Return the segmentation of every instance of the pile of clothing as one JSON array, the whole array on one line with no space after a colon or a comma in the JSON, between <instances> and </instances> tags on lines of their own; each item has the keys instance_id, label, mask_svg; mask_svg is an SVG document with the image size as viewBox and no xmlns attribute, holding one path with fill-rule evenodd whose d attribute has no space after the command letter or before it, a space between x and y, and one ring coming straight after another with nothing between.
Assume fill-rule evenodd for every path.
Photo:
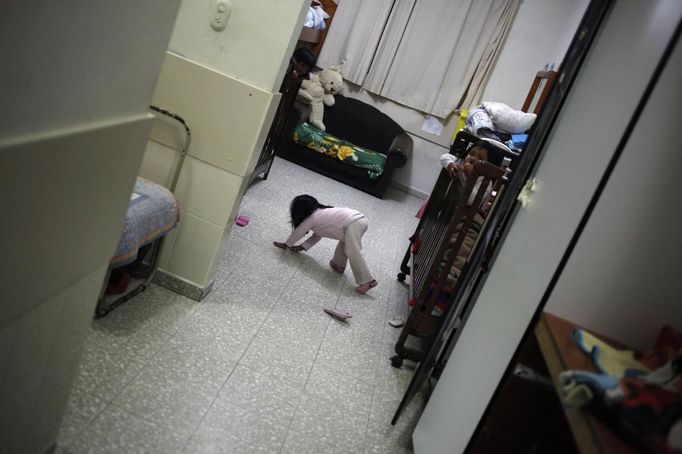
<instances>
[{"instance_id":1,"label":"pile of clothing","mask_svg":"<svg viewBox=\"0 0 682 454\"><path fill-rule=\"evenodd\" d=\"M515 151L520 152L525 144L527 137L526 133L532 126L536 119L536 114L523 112L512 108L503 103L493 102L483 102L482 105L470 110L466 117L466 129L470 132L480 137L495 140L504 143L511 149Z\"/></svg>"},{"instance_id":2,"label":"pile of clothing","mask_svg":"<svg viewBox=\"0 0 682 454\"><path fill-rule=\"evenodd\" d=\"M660 333L654 348L642 354L631 350L619 350L582 329L575 329L572 334L573 339L581 350L591 357L599 373L576 370L565 371L559 375L565 405L587 406L603 419L610 427L628 437L633 438L653 452L670 453L682 451L682 335L669 327L664 327Z\"/></svg>"},{"instance_id":3,"label":"pile of clothing","mask_svg":"<svg viewBox=\"0 0 682 454\"><path fill-rule=\"evenodd\" d=\"M325 20L330 17L323 8L319 1L313 1L311 5L308 10L304 24L304 28L305 27L313 28L321 31L325 29L326 25Z\"/></svg>"}]
</instances>

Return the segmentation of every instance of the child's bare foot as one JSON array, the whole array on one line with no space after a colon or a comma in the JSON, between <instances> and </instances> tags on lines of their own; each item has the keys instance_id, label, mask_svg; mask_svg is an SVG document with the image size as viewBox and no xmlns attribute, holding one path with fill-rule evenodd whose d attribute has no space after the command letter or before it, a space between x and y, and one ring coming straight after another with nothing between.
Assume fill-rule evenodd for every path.
<instances>
[{"instance_id":1,"label":"child's bare foot","mask_svg":"<svg viewBox=\"0 0 682 454\"><path fill-rule=\"evenodd\" d=\"M343 274L344 272L344 268L341 267L332 260L332 261L329 262L330 267L336 272L340 274Z\"/></svg>"},{"instance_id":2,"label":"child's bare foot","mask_svg":"<svg viewBox=\"0 0 682 454\"><path fill-rule=\"evenodd\" d=\"M364 294L372 288L376 287L378 285L377 281L373 279L373 280L370 281L366 283L358 285L355 290L356 290L356 292L360 294Z\"/></svg>"}]
</instances>

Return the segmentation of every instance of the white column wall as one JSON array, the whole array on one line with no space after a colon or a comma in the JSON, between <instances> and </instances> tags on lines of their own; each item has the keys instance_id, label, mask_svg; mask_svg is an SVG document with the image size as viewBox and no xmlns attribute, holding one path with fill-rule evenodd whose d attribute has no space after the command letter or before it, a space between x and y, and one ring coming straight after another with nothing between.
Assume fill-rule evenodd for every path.
<instances>
[{"instance_id":1,"label":"white column wall","mask_svg":"<svg viewBox=\"0 0 682 454\"><path fill-rule=\"evenodd\" d=\"M249 0L230 0L231 13L226 29L222 32L215 32L209 25L209 20L214 16L216 2L212 0L182 0L178 16L169 45L169 50L195 62L251 85L275 94L279 89L289 58L292 53L310 2L302 0L257 1Z\"/></svg>"},{"instance_id":2,"label":"white column wall","mask_svg":"<svg viewBox=\"0 0 682 454\"><path fill-rule=\"evenodd\" d=\"M231 0L232 10L226 29L221 32L214 31L209 25L214 1L183 0L154 97L154 103L177 113L189 122L193 137L188 159L182 172L176 194L181 201L182 217L179 227L165 240L160 263L160 270L181 284L172 284L176 290L189 287L193 290L186 295L196 298L204 297L212 286L216 267L222 258L222 241L229 232L251 173L259 156L280 98L278 90L309 5L306 0L286 0L274 2L242 0ZM168 169L176 154L174 150L180 143L169 142L153 134L143 164L142 175L159 182L168 181L168 174L159 173L159 169Z\"/></svg>"}]
</instances>

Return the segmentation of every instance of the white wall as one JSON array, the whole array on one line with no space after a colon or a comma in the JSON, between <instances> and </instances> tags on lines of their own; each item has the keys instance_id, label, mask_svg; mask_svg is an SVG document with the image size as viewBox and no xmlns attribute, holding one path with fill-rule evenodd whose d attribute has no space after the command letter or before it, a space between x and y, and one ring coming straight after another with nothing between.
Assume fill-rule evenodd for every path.
<instances>
[{"instance_id":1,"label":"white wall","mask_svg":"<svg viewBox=\"0 0 682 454\"><path fill-rule=\"evenodd\" d=\"M503 102L516 109L520 109L536 73L549 63L555 63L555 67L559 66L583 16L589 0L523 0L503 49L499 57L483 94L483 101Z\"/></svg>"},{"instance_id":2,"label":"white wall","mask_svg":"<svg viewBox=\"0 0 682 454\"><path fill-rule=\"evenodd\" d=\"M43 134L63 128L112 121L144 112L156 82L148 75L157 73L160 62L159 55L152 58L143 50L166 47L168 37L154 33L159 27L165 29L168 21L173 21L176 13L176 1L161 6L155 1L134 5L130 2L113 2L74 0L66 2L43 2L36 4L19 0L3 1L2 26L0 30L0 45L3 55L12 57L11 64L5 64L0 74L4 111L0 118L0 140L16 139L28 134ZM158 17L158 25L149 23L149 17ZM83 74L84 64L88 64L88 74ZM110 27L111 21L117 21L117 27ZM131 47L126 47L124 43L136 43ZM76 11L83 17L73 17Z\"/></svg>"},{"instance_id":3,"label":"white wall","mask_svg":"<svg viewBox=\"0 0 682 454\"><path fill-rule=\"evenodd\" d=\"M651 348L661 327L666 323L682 332L682 281L679 277L682 260L682 205L676 195L679 191L679 167L671 164L679 161L679 139L677 129L661 118L668 113L674 116L682 100L682 91L678 79L669 77L658 85L655 109L647 108L622 155L605 191L598 203L547 305L546 310L632 347L642 349ZM678 43L675 56L666 74L682 74L682 51Z\"/></svg>"},{"instance_id":4,"label":"white wall","mask_svg":"<svg viewBox=\"0 0 682 454\"><path fill-rule=\"evenodd\" d=\"M94 0L30 3L12 0L4 2L0 23L0 47L4 61L0 77L0 93L4 113L0 117L0 204L3 208L0 266L0 434L3 452L42 453L55 440L109 261L113 255L151 124L147 111L179 2L154 0L142 3L132 0L109 2Z\"/></svg>"},{"instance_id":5,"label":"white wall","mask_svg":"<svg viewBox=\"0 0 682 454\"><path fill-rule=\"evenodd\" d=\"M278 91L291 54L302 26L309 2L302 0L281 0L277 1L251 0L231 0L232 10L227 29L219 33L214 32L209 26L209 21L213 14L215 1L211 0L183 0L178 15L169 46L170 50L189 59L259 88L273 93Z\"/></svg>"},{"instance_id":6,"label":"white wall","mask_svg":"<svg viewBox=\"0 0 682 454\"><path fill-rule=\"evenodd\" d=\"M590 0L524 0L519 10L483 95L483 100L503 102L515 108L520 109L537 72L547 64L553 62L560 64ZM437 160L440 155L447 152L457 125L457 118L452 116L447 120L442 134L438 136L427 133L421 130L424 119L423 113L371 94L350 85L347 95L360 99L373 105L391 117L412 135L423 140L416 139L412 163L394 174L393 181L399 187L412 189L413 194L430 194L439 171Z\"/></svg>"},{"instance_id":7,"label":"white wall","mask_svg":"<svg viewBox=\"0 0 682 454\"><path fill-rule=\"evenodd\" d=\"M543 158L535 172L540 184L530 207L518 211L494 264L413 435L415 453L442 454L463 451L520 341L610 159L628 125L629 120L682 14L682 5L675 0L654 2L629 0L616 2L557 119L557 123L548 139ZM678 119L673 112L661 112L655 106L652 111L658 118L658 128L674 128ZM654 96L666 97L671 85L663 84ZM648 150L649 159L658 159L657 150ZM629 72L620 63L624 61L633 63ZM674 82L680 75L672 71L668 75ZM647 317L646 308L642 308L642 317Z\"/></svg>"}]
</instances>

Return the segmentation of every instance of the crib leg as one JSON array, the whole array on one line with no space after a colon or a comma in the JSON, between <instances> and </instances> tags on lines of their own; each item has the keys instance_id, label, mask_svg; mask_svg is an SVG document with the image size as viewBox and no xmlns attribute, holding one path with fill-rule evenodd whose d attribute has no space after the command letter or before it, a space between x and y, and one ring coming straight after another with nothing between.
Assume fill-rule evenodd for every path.
<instances>
[{"instance_id":1,"label":"crib leg","mask_svg":"<svg viewBox=\"0 0 682 454\"><path fill-rule=\"evenodd\" d=\"M402 367L403 363L403 357L399 355L395 355L390 358L390 359L392 367L400 369Z\"/></svg>"},{"instance_id":2,"label":"crib leg","mask_svg":"<svg viewBox=\"0 0 682 454\"><path fill-rule=\"evenodd\" d=\"M112 271L111 266L107 271L95 312L95 319L101 318L105 316L113 310L136 296L144 291L151 282L158 268L158 262L161 246L165 237L162 237L154 241L151 252L149 266L151 270L143 283L121 297L117 299L108 305L104 305L106 287Z\"/></svg>"},{"instance_id":3,"label":"crib leg","mask_svg":"<svg viewBox=\"0 0 682 454\"><path fill-rule=\"evenodd\" d=\"M405 281L407 275L410 275L410 269L409 262L411 255L411 242L405 254L400 266L401 271L397 276L397 280L401 282Z\"/></svg>"}]
</instances>

